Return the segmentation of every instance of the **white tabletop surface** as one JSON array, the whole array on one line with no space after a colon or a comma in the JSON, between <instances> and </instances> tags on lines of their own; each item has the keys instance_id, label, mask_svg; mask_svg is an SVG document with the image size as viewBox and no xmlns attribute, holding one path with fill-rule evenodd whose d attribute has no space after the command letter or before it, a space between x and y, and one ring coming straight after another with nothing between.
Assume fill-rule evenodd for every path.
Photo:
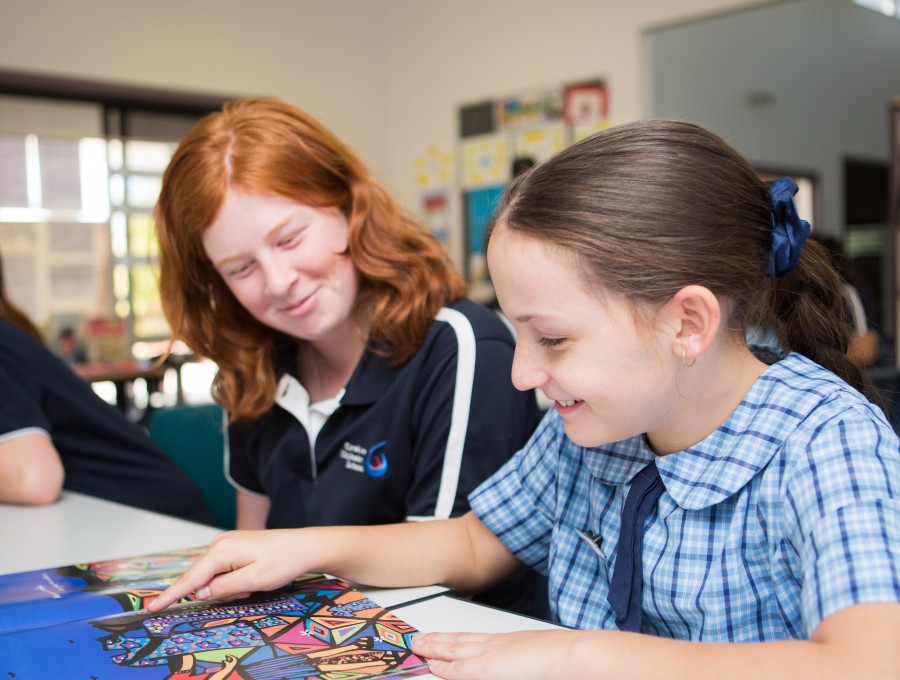
<instances>
[{"instance_id":1,"label":"white tabletop surface","mask_svg":"<svg viewBox=\"0 0 900 680\"><path fill-rule=\"evenodd\" d=\"M207 545L221 529L114 503L65 490L57 503L47 506L25 506L0 504L0 574L141 555L177 549Z\"/></svg>"},{"instance_id":2,"label":"white tabletop surface","mask_svg":"<svg viewBox=\"0 0 900 680\"><path fill-rule=\"evenodd\" d=\"M401 604L392 608L396 615L422 632L465 632L486 633L511 632L529 630L560 630L564 627L542 620L520 615L503 610L447 595L443 595L409 604Z\"/></svg>"},{"instance_id":3,"label":"white tabletop surface","mask_svg":"<svg viewBox=\"0 0 900 680\"><path fill-rule=\"evenodd\" d=\"M88 562L127 557L208 545L221 529L127 506L73 492L65 491L58 502L49 506L20 506L0 503L0 554L0 574L19 572ZM429 586L406 588L381 588L357 586L376 602L388 608L402 602L409 602L447 592L447 587Z\"/></svg>"},{"instance_id":4,"label":"white tabletop surface","mask_svg":"<svg viewBox=\"0 0 900 680\"><path fill-rule=\"evenodd\" d=\"M0 551L0 574L34 570L87 562L135 556L208 545L221 529L127 506L73 492L65 491L57 503L45 507L0 504ZM356 586L383 607L391 607L399 603L410 602L447 592L447 588L440 586L428 586L409 588L382 588Z\"/></svg>"},{"instance_id":5,"label":"white tabletop surface","mask_svg":"<svg viewBox=\"0 0 900 680\"><path fill-rule=\"evenodd\" d=\"M512 613L447 595L442 595L409 604L401 604L391 609L401 619L422 632L457 632L498 633L530 630L559 630L563 627L545 621ZM415 676L416 680L437 677L431 673Z\"/></svg>"}]
</instances>

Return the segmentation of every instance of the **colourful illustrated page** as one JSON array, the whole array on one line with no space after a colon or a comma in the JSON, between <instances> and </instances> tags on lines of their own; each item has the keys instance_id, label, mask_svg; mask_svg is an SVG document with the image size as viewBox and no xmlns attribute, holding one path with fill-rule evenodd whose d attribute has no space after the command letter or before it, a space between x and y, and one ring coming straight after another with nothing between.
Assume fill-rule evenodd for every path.
<instances>
[{"instance_id":1,"label":"colourful illustrated page","mask_svg":"<svg viewBox=\"0 0 900 680\"><path fill-rule=\"evenodd\" d=\"M209 680L348 680L426 674L426 662L409 650L415 630L342 580L311 573L282 589L231 602L185 600L155 615L144 608L202 553L203 549L189 550L0 576L0 676L19 680L57 678L76 680L175 680L202 678Z\"/></svg>"}]
</instances>

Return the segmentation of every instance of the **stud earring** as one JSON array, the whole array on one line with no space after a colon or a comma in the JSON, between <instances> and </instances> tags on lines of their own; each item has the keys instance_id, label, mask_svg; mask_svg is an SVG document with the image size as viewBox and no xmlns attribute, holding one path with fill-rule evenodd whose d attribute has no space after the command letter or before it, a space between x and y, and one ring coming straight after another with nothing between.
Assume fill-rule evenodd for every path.
<instances>
[{"instance_id":1,"label":"stud earring","mask_svg":"<svg viewBox=\"0 0 900 680\"><path fill-rule=\"evenodd\" d=\"M682 362L684 366L688 367L692 367L695 363L696 357L692 358L689 360L686 359L686 350L687 349L683 348L682 353Z\"/></svg>"}]
</instances>

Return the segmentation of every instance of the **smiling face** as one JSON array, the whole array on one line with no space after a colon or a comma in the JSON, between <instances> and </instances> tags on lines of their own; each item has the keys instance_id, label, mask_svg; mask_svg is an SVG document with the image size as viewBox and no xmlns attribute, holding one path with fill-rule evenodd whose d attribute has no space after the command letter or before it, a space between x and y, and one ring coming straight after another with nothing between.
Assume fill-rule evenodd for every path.
<instances>
[{"instance_id":1,"label":"smiling face","mask_svg":"<svg viewBox=\"0 0 900 680\"><path fill-rule=\"evenodd\" d=\"M572 253L529 236L522 235L499 225L492 234L488 249L488 262L499 303L518 331L512 378L517 389L541 388L563 418L567 436L582 446L595 446L666 428L672 417L675 371L664 333L658 333L635 317L632 305L622 296L590 287L583 277L582 269Z\"/></svg>"},{"instance_id":2,"label":"smiling face","mask_svg":"<svg viewBox=\"0 0 900 680\"><path fill-rule=\"evenodd\" d=\"M205 252L236 298L257 320L270 327L314 344L337 339L357 331L352 314L358 288L358 274L346 250L348 245L349 227L345 216L336 208L322 208L305 205L282 196L229 190L216 218L203 234L203 244Z\"/></svg>"}]
</instances>

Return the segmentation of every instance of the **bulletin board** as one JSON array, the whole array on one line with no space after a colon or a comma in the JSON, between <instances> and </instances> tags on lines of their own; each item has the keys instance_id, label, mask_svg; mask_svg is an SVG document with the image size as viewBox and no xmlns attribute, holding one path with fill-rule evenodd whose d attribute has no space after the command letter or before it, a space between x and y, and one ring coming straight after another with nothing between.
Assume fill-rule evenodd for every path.
<instances>
[{"instance_id":1,"label":"bulletin board","mask_svg":"<svg viewBox=\"0 0 900 680\"><path fill-rule=\"evenodd\" d=\"M421 197L421 210L425 221L432 234L447 247L450 241L450 194L454 178L453 157L451 152L436 145L429 145L422 154L415 158L415 176L417 189Z\"/></svg>"},{"instance_id":2,"label":"bulletin board","mask_svg":"<svg viewBox=\"0 0 900 680\"><path fill-rule=\"evenodd\" d=\"M608 91L604 80L597 79L592 81L549 87L522 94L464 105L459 109L459 172L464 212L465 272L472 297L483 302L494 301L484 253L484 232L498 206L503 192L512 177L511 169L514 160L525 156L538 163L576 141L608 126Z\"/></svg>"}]
</instances>

